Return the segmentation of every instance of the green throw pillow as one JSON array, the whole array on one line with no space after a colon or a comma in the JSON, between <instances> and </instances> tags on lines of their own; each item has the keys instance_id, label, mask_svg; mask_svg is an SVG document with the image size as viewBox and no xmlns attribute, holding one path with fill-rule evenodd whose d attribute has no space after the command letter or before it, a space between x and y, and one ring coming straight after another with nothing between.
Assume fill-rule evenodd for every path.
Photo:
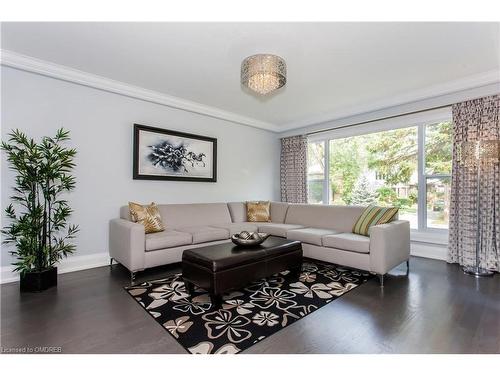
<instances>
[{"instance_id":1,"label":"green throw pillow","mask_svg":"<svg viewBox=\"0 0 500 375\"><path fill-rule=\"evenodd\" d=\"M365 236L369 236L369 230L371 226L388 223L388 222L392 221L398 212L399 209L396 207L381 207L370 205L364 211L355 224L352 231L353 233L358 234Z\"/></svg>"}]
</instances>

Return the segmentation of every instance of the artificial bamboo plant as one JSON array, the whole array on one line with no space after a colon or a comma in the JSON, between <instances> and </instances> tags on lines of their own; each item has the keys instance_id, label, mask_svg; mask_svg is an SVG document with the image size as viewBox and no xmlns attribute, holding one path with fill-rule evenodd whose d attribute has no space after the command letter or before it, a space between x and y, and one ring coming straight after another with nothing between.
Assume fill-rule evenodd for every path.
<instances>
[{"instance_id":1,"label":"artificial bamboo plant","mask_svg":"<svg viewBox=\"0 0 500 375\"><path fill-rule=\"evenodd\" d=\"M23 274L31 272L40 272L51 268L61 259L74 252L76 248L74 244L69 242L75 237L79 227L66 223L72 212L67 200L61 197L75 188L75 178L70 174L75 166L74 160L76 149L63 147L63 143L69 140L69 131L60 128L54 137L45 137L38 143L19 130L12 131L8 136L7 141L2 141L0 148L6 153L10 168L16 172L15 180L14 193L10 198L11 202L5 209L9 224L2 229L3 243L15 245L10 253L16 257L15 270Z\"/></svg>"}]
</instances>

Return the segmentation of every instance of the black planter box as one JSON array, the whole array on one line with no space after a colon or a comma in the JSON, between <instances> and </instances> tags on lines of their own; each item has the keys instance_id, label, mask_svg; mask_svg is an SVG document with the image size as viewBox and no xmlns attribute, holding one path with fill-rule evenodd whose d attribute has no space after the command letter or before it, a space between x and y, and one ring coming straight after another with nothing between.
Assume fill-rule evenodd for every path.
<instances>
[{"instance_id":1,"label":"black planter box","mask_svg":"<svg viewBox=\"0 0 500 375\"><path fill-rule=\"evenodd\" d=\"M20 286L21 292L39 292L45 290L49 288L57 285L57 267L52 267L52 268L39 272L32 272L21 274L20 279Z\"/></svg>"}]
</instances>

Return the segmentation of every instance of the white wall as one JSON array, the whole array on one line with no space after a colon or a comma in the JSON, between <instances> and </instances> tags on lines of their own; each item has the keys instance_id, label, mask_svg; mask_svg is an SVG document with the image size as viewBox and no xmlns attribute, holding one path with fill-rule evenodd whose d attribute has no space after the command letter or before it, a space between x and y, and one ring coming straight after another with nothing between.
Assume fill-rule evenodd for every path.
<instances>
[{"instance_id":1,"label":"white wall","mask_svg":"<svg viewBox=\"0 0 500 375\"><path fill-rule=\"evenodd\" d=\"M78 149L75 173L78 188L68 196L74 211L71 221L81 227L77 242L77 254L90 263L96 259L106 259L108 244L108 220L118 215L118 208L130 200L147 203L153 201L160 203L220 202L256 199L277 200L279 196L279 141L274 133L131 98L47 77L2 66L2 101L1 126L2 140L12 128L18 128L37 138L46 135L53 135L60 126L71 131L72 141L68 144ZM214 137L218 139L218 174L217 183L162 181L141 181L132 179L132 131L134 123L160 127ZM1 186L2 216L4 207L8 204L14 174L7 169L6 159L2 156ZM1 266L8 266L12 259L2 244Z\"/></svg>"}]
</instances>

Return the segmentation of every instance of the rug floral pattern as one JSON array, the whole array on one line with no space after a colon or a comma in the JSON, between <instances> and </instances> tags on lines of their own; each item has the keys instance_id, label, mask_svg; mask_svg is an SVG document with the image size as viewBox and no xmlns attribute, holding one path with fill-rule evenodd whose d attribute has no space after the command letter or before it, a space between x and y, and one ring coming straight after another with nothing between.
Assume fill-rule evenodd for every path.
<instances>
[{"instance_id":1,"label":"rug floral pattern","mask_svg":"<svg viewBox=\"0 0 500 375\"><path fill-rule=\"evenodd\" d=\"M237 353L253 345L307 315L367 281L371 277L369 273L345 268L332 264L315 260L305 259L298 279L287 271L257 281L240 290L223 295L223 304L218 308L212 307L209 296L203 289L197 288L191 299L184 285L181 274L176 274L162 279L146 282L136 286L126 288L129 294L190 353L199 354Z\"/></svg>"}]
</instances>

